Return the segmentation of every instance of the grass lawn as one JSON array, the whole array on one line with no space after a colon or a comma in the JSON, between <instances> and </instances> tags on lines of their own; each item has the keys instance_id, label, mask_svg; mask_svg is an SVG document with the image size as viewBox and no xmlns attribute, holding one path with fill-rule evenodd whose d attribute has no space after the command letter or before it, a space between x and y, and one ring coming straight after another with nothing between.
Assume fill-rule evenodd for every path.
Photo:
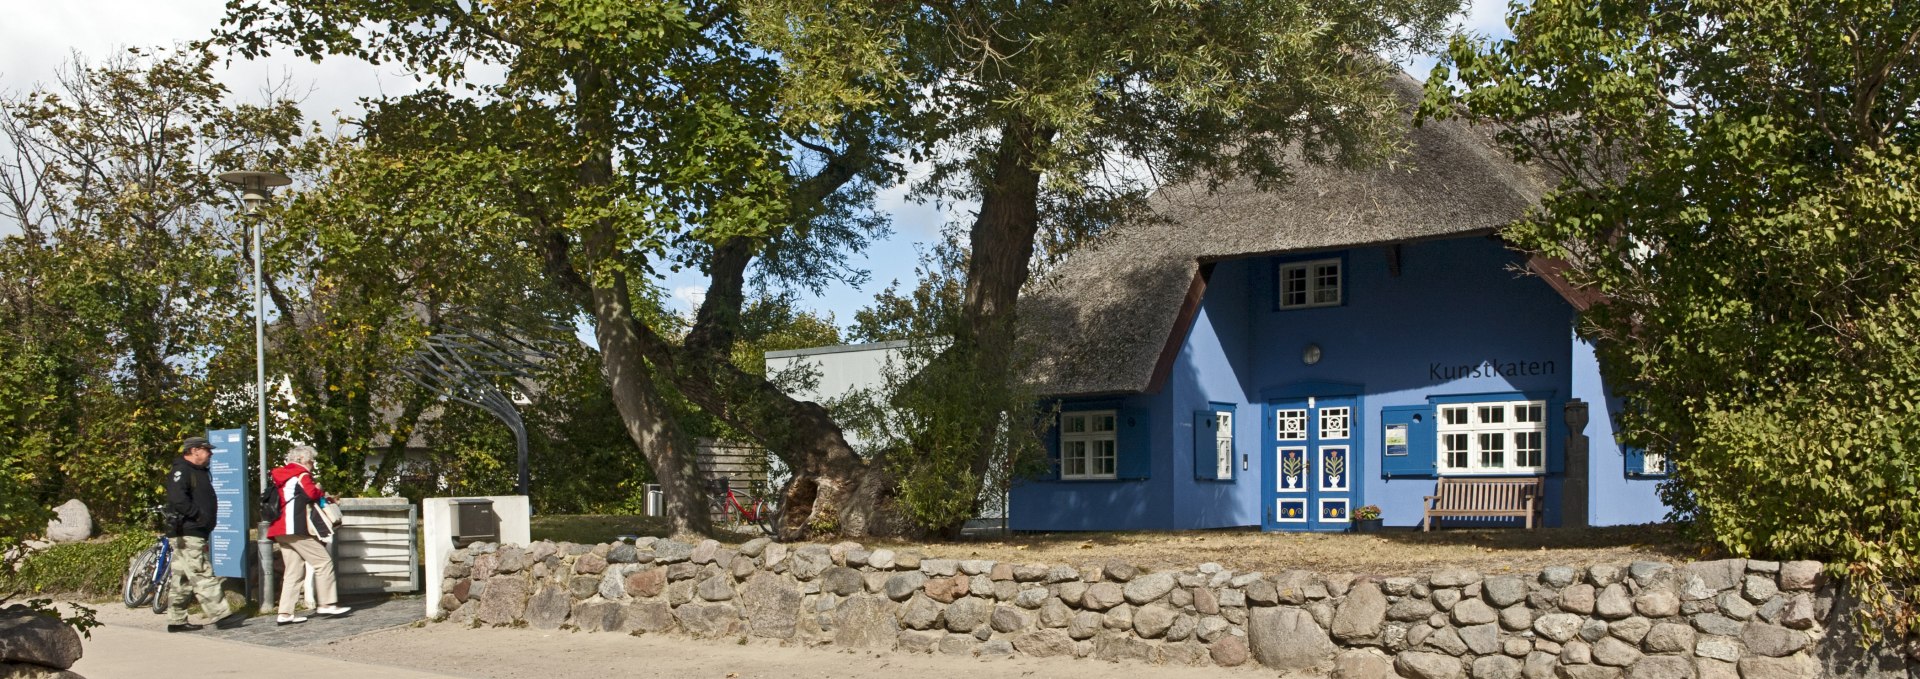
<instances>
[{"instance_id":1,"label":"grass lawn","mask_svg":"<svg viewBox=\"0 0 1920 679\"><path fill-rule=\"evenodd\" d=\"M929 557L1091 565L1115 558L1153 569L1184 569L1211 560L1236 571L1301 569L1392 575L1415 574L1448 567L1466 567L1489 573L1534 571L1552 565L1626 564L1638 560L1681 562L1709 556L1707 549L1684 542L1673 527L1658 525L1579 529L1447 529L1426 533L1398 529L1370 534L1267 533L1248 530L1029 534L957 541L903 541L879 539L860 541L869 547L917 551ZM665 521L651 517L602 515L535 516L531 529L533 539L590 543L606 542L621 534L665 536ZM736 545L755 535L722 535L720 541Z\"/></svg>"}]
</instances>

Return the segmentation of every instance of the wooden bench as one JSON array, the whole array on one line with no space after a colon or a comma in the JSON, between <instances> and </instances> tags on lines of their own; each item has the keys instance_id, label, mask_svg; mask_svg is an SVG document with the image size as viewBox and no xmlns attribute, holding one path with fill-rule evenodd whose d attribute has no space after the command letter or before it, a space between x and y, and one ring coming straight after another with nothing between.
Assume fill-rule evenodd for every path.
<instances>
[{"instance_id":1,"label":"wooden bench","mask_svg":"<svg viewBox=\"0 0 1920 679\"><path fill-rule=\"evenodd\" d=\"M1435 495L1425 496L1422 530L1430 531L1435 519L1441 517L1479 518L1504 517L1524 518L1526 528L1533 529L1536 525L1536 515L1542 510L1543 480L1537 477L1523 478L1458 478L1440 477L1437 482Z\"/></svg>"}]
</instances>

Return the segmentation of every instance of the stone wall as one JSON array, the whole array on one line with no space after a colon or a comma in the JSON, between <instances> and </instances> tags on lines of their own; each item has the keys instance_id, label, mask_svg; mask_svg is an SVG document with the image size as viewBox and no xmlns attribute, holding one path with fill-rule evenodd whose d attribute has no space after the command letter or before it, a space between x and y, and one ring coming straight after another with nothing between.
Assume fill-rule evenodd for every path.
<instances>
[{"instance_id":1,"label":"stone wall","mask_svg":"<svg viewBox=\"0 0 1920 679\"><path fill-rule=\"evenodd\" d=\"M1640 561L1629 566L1555 567L1537 573L1485 575L1467 570L1444 570L1416 578L1306 572L1236 573L1211 563L1181 572L1149 572L1118 561L1090 567L926 558L853 544L789 546L757 539L732 550L717 543L643 539L637 544L477 544L451 554L443 582L442 617L457 622L628 633L676 633L706 638L761 639L915 653L1089 657L1157 664L1238 666L1252 662L1282 670L1315 670L1346 678L1735 678L1904 675L1898 659L1866 657L1825 630L1845 618L1819 563L1724 560L1678 566Z\"/></svg>"}]
</instances>

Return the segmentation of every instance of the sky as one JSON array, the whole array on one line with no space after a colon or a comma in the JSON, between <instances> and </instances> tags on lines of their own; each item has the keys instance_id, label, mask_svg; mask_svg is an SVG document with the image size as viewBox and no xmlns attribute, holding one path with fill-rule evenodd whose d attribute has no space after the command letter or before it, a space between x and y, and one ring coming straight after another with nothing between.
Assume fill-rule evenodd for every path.
<instances>
[{"instance_id":1,"label":"sky","mask_svg":"<svg viewBox=\"0 0 1920 679\"><path fill-rule=\"evenodd\" d=\"M96 61L128 47L162 47L205 37L222 18L225 0L0 0L0 91L15 95L52 80L59 67L74 56ZM342 115L355 116L363 109L355 102L364 97L407 94L417 88L413 77L402 69L343 58L329 58L317 64L301 58L283 56L254 61L235 61L225 66L220 79L238 98L258 100L269 85L283 80L292 84L308 117L328 122ZM936 238L943 224L970 214L972 204L941 207L909 201L904 185L883 191L877 207L891 217L893 234L853 260L853 265L870 271L869 283L859 288L836 284L819 295L803 295L801 305L830 314L843 326L879 292L895 279L911 287L921 250ZM1508 35L1504 23L1507 0L1472 0L1456 23L1462 30L1483 35ZM697 273L681 272L656 281L682 311L697 305L706 282ZM1417 77L1424 77L1434 61L1431 56L1414 59L1404 65Z\"/></svg>"}]
</instances>

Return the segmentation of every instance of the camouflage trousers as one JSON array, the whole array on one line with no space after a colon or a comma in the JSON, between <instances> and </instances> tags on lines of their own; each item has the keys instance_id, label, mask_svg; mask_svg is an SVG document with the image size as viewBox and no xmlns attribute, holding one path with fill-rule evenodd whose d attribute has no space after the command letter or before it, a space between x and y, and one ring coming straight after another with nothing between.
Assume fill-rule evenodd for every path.
<instances>
[{"instance_id":1,"label":"camouflage trousers","mask_svg":"<svg viewBox=\"0 0 1920 679\"><path fill-rule=\"evenodd\" d=\"M170 566L167 615L169 624L183 624L188 622L187 608L191 600L198 600L204 613L217 621L230 613L223 590L224 579L213 575L206 538L184 536L169 538L173 548Z\"/></svg>"}]
</instances>

